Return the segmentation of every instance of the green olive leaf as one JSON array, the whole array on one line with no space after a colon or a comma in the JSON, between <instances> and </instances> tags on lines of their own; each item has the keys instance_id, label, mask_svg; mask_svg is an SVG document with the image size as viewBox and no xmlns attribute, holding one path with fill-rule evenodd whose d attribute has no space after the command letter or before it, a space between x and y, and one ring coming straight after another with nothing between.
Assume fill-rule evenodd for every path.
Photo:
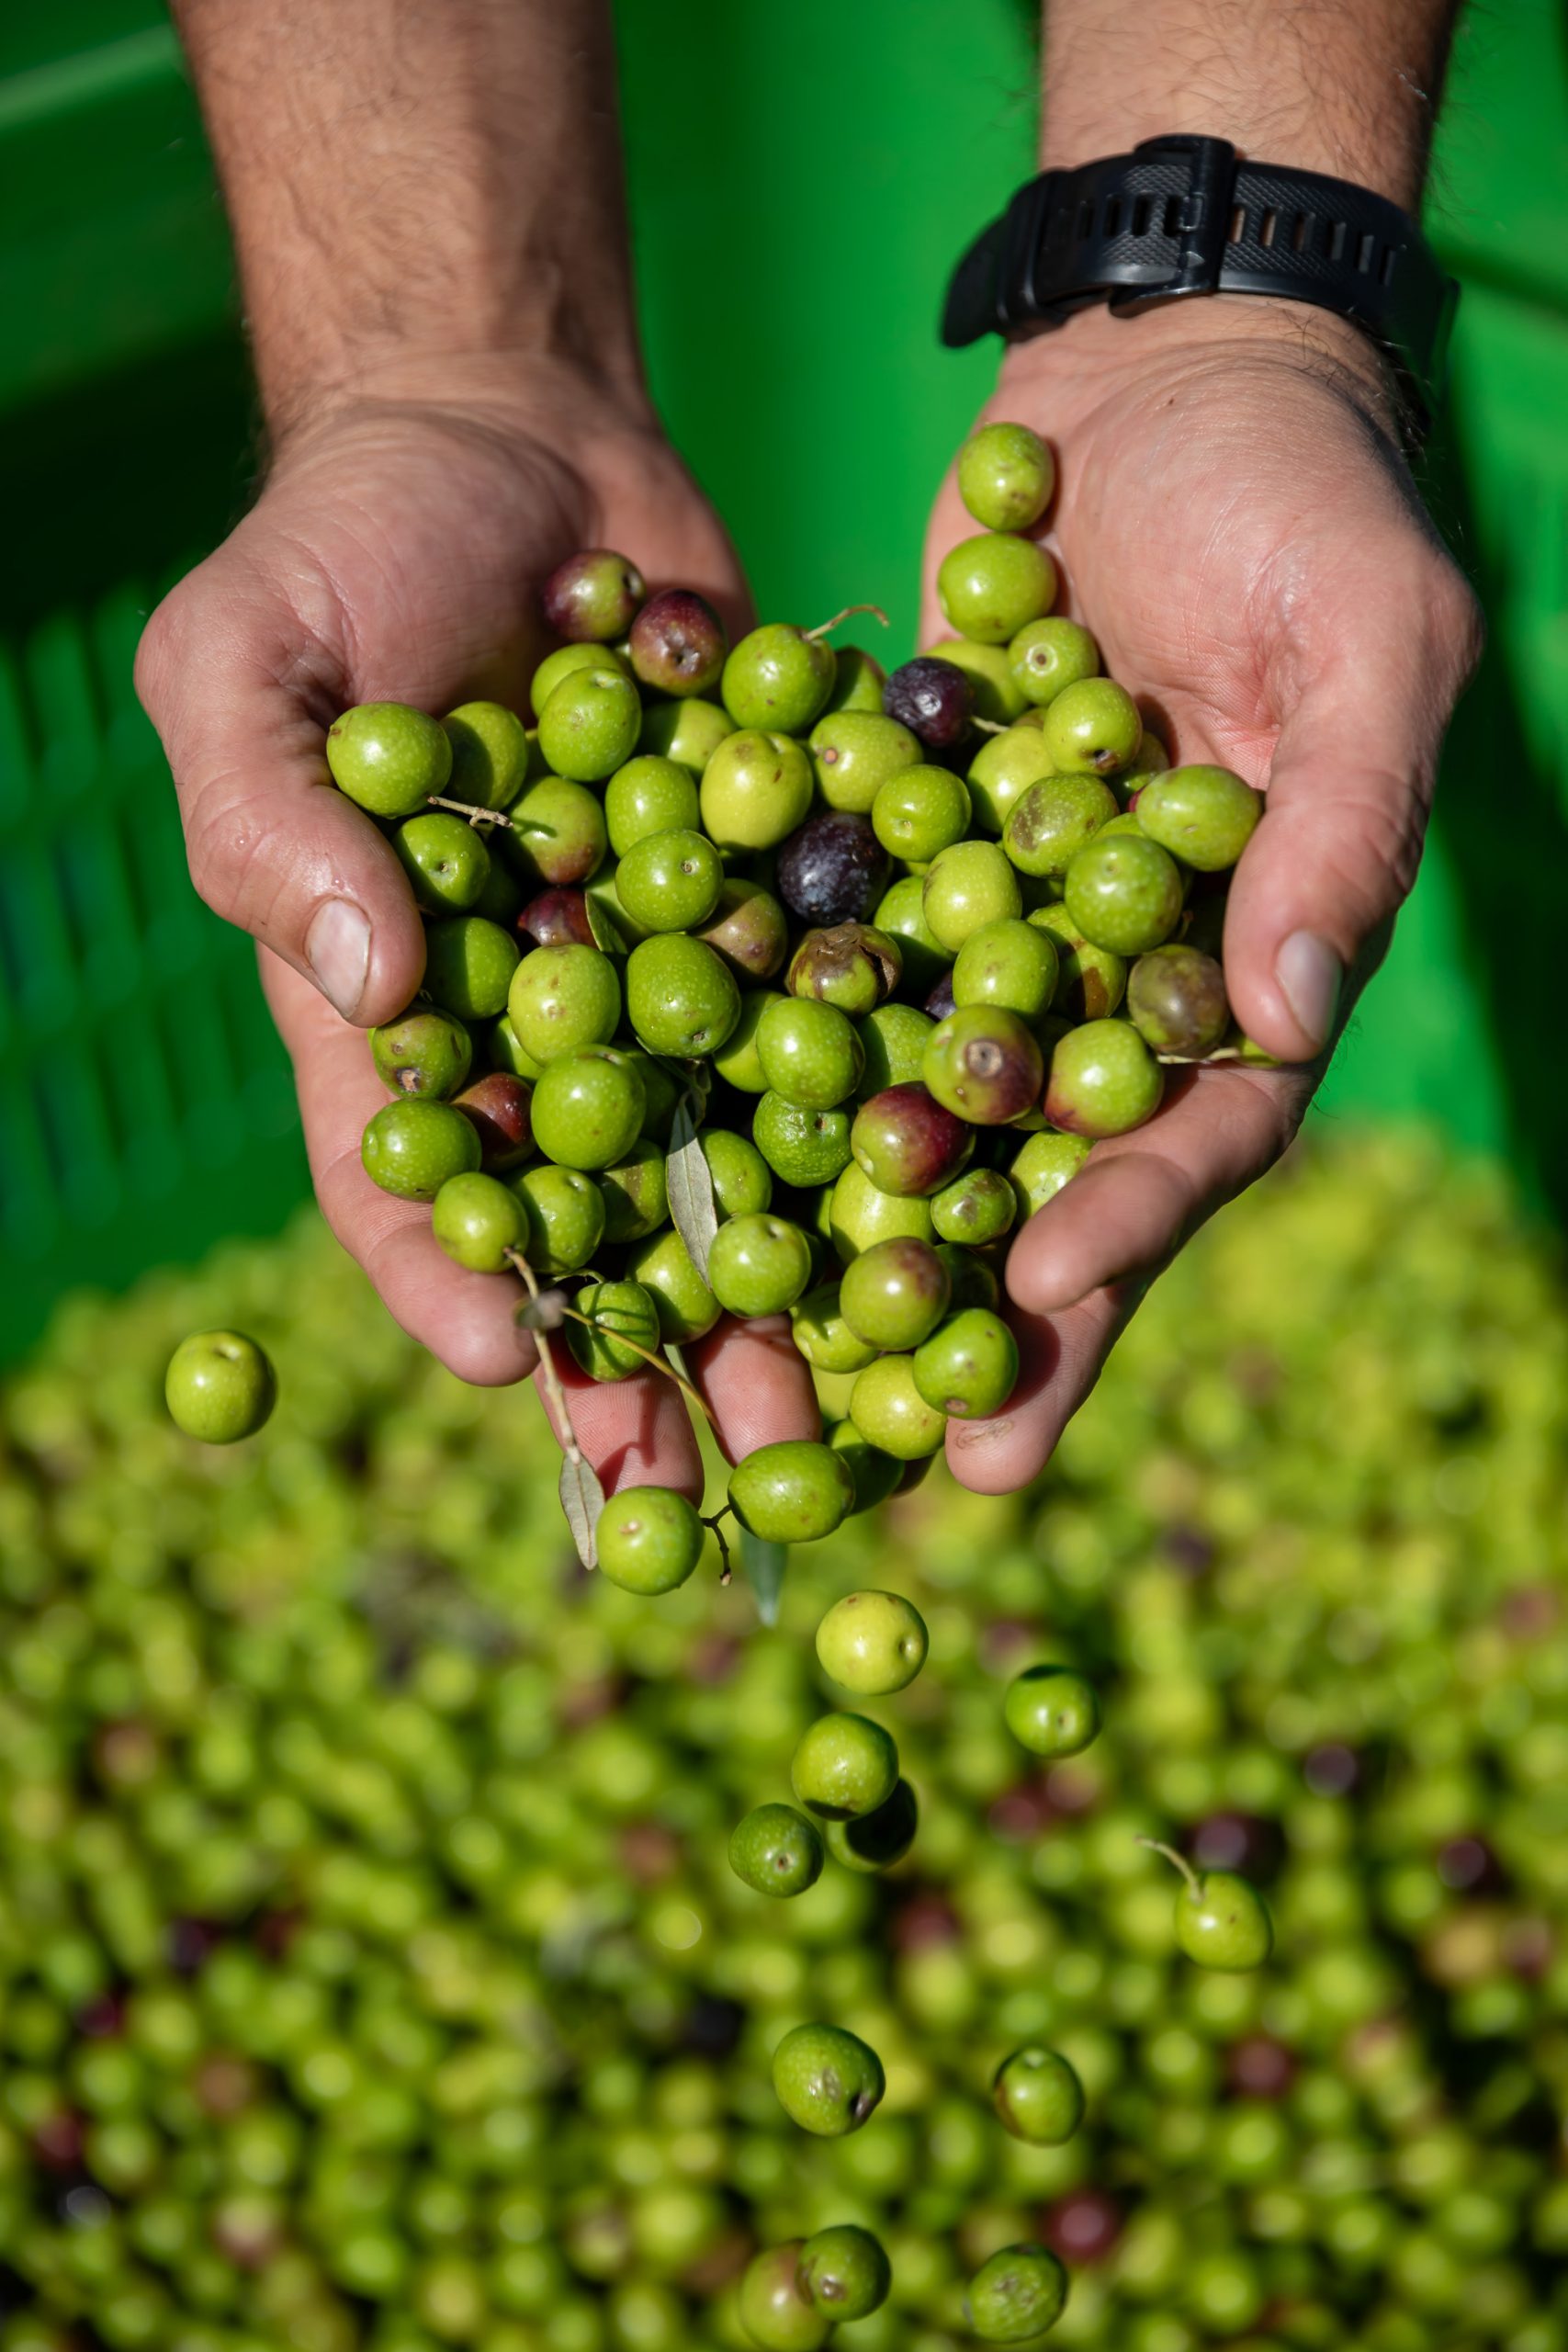
<instances>
[{"instance_id":1,"label":"green olive leaf","mask_svg":"<svg viewBox=\"0 0 1568 2352\"><path fill-rule=\"evenodd\" d=\"M711 1174L688 1103L683 1098L676 1107L671 1125L671 1147L665 1164L670 1216L699 1274L706 1281L709 1251L718 1223Z\"/></svg>"},{"instance_id":2,"label":"green olive leaf","mask_svg":"<svg viewBox=\"0 0 1568 2352\"><path fill-rule=\"evenodd\" d=\"M752 1589L762 1624L771 1626L777 1622L783 1583L788 1558L788 1546L757 1537L742 1526L737 1530L736 1541L744 1572Z\"/></svg>"},{"instance_id":3,"label":"green olive leaf","mask_svg":"<svg viewBox=\"0 0 1568 2352\"><path fill-rule=\"evenodd\" d=\"M589 924L594 944L606 956L625 956L628 952L626 941L608 911L591 892L586 895L586 907Z\"/></svg>"},{"instance_id":4,"label":"green olive leaf","mask_svg":"<svg viewBox=\"0 0 1568 2352\"><path fill-rule=\"evenodd\" d=\"M606 1499L602 1485L592 1465L576 1449L563 1455L559 1481L559 1498L583 1567L592 1570L597 1565L595 1531Z\"/></svg>"}]
</instances>

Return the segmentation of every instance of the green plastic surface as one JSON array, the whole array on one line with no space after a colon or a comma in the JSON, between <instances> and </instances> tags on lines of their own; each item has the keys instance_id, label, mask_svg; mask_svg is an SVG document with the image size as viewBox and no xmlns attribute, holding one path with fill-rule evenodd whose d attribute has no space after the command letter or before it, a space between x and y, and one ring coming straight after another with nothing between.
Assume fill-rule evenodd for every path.
<instances>
[{"instance_id":1,"label":"green plastic surface","mask_svg":"<svg viewBox=\"0 0 1568 2352\"><path fill-rule=\"evenodd\" d=\"M85 1279L117 1285L158 1259L196 1257L220 1232L274 1227L305 1184L283 1060L259 1000L248 943L225 931L190 892L165 771L129 686L137 628L159 590L243 507L253 432L222 218L175 41L149 0L65 0L0 17L0 471L13 556L0 578L0 1249L7 1266L0 1354L23 1345L58 1292ZM987 384L993 354L942 352L933 327L942 277L962 239L1031 167L1034 104L1033 11L1021 0L705 0L672 12L628 0L619 8L629 181L649 366L664 414L739 537L763 609L812 622L852 598L884 603L900 651L913 632L918 556L930 492ZM1568 1174L1568 1091L1560 1087L1546 962L1562 925L1568 683L1568 84L1561 13L1547 0L1518 0L1466 19L1434 180L1433 229L1468 288L1456 340L1450 418L1432 468L1433 505L1488 605L1492 648L1451 741L1430 854L1389 959L1326 1085L1321 1116L1370 1109L1435 1114L1463 1141L1505 1148L1560 1208Z\"/></svg>"}]
</instances>

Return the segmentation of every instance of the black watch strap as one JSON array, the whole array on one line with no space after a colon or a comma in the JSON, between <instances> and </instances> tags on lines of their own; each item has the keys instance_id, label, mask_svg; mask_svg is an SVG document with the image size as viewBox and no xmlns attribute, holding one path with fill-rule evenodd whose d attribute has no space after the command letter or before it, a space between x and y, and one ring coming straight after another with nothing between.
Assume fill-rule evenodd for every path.
<instances>
[{"instance_id":1,"label":"black watch strap","mask_svg":"<svg viewBox=\"0 0 1568 2352\"><path fill-rule=\"evenodd\" d=\"M942 339L954 348L992 332L1014 341L1061 324L1077 310L1103 300L1122 316L1188 296L1218 292L1260 294L1312 303L1350 319L1387 347L1424 422L1440 392L1458 287L1443 271L1415 221L1393 202L1368 189L1314 172L1241 160L1226 140L1182 135L1146 140L1128 153L1041 175L1020 189L1005 213L982 232L960 263L949 286Z\"/></svg>"}]
</instances>

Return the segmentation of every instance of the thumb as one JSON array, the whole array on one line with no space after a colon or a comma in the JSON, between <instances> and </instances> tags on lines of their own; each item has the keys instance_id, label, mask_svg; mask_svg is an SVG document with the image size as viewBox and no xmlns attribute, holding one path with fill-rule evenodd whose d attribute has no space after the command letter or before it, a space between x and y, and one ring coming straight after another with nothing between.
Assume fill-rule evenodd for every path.
<instances>
[{"instance_id":1,"label":"thumb","mask_svg":"<svg viewBox=\"0 0 1568 2352\"><path fill-rule=\"evenodd\" d=\"M397 857L373 821L333 786L324 757L324 731L346 695L326 649L310 637L286 598L231 543L175 587L148 622L136 659L137 691L164 745L179 797L193 884L215 912L250 933L317 986L342 1016L363 1026L389 1020L411 1000L423 974L423 928Z\"/></svg>"},{"instance_id":2,"label":"thumb","mask_svg":"<svg viewBox=\"0 0 1568 2352\"><path fill-rule=\"evenodd\" d=\"M1279 733L1261 822L1241 859L1231 889L1224 941L1231 1005L1245 1034L1283 1061L1314 1059L1331 1039L1344 990L1359 960L1381 952L1381 936L1412 887L1418 868L1442 733L1470 657L1460 644L1391 643L1385 636L1322 669Z\"/></svg>"}]
</instances>

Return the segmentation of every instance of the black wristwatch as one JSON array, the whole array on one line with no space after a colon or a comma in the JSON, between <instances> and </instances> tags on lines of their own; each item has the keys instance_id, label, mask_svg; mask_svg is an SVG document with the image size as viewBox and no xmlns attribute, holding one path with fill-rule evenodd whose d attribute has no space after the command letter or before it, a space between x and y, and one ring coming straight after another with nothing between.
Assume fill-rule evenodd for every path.
<instances>
[{"instance_id":1,"label":"black wristwatch","mask_svg":"<svg viewBox=\"0 0 1568 2352\"><path fill-rule=\"evenodd\" d=\"M1129 153L1039 175L1019 189L1005 213L983 232L958 265L948 290L942 339L955 348L993 332L1015 341L1059 325L1076 311L1102 300L1120 316L1187 297L1218 292L1269 295L1314 304L1350 319L1387 349L1420 424L1428 421L1440 392L1459 287L1441 268L1416 223L1396 204L1373 192L1318 173L1241 160L1224 139L1178 135L1144 141Z\"/></svg>"}]
</instances>

